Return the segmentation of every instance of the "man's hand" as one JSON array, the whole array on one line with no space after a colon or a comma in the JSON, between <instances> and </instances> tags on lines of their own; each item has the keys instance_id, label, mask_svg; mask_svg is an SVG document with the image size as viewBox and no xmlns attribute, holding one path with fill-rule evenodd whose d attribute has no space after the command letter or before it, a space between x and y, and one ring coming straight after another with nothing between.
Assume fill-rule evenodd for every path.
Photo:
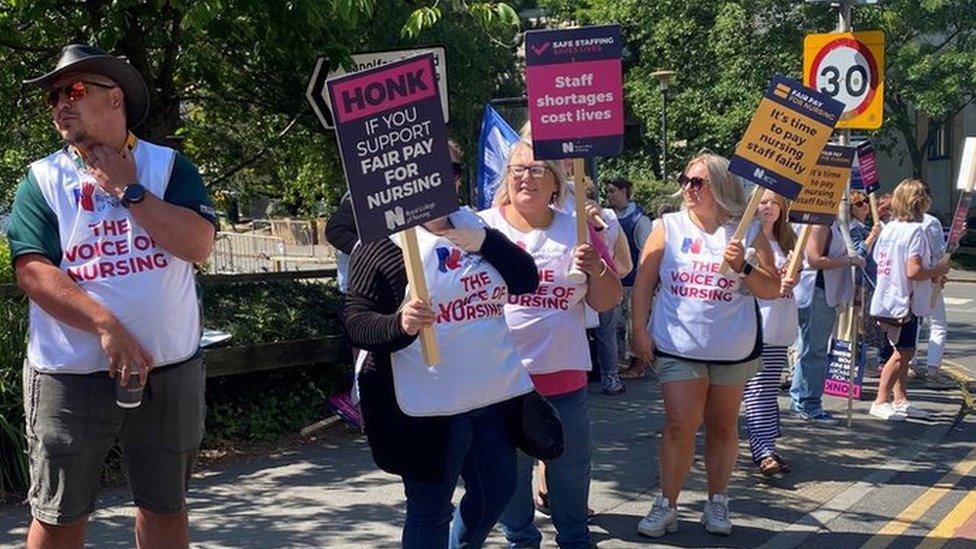
<instances>
[{"instance_id":1,"label":"man's hand","mask_svg":"<svg viewBox=\"0 0 976 549\"><path fill-rule=\"evenodd\" d=\"M87 161L92 173L104 191L117 199L121 199L125 187L136 182L136 165L132 153L126 148L120 153L108 146L100 143L92 146L87 150Z\"/></svg>"},{"instance_id":2,"label":"man's hand","mask_svg":"<svg viewBox=\"0 0 976 549\"><path fill-rule=\"evenodd\" d=\"M98 331L101 346L109 360L109 373L114 379L118 373L121 377L120 384L126 386L131 375L138 375L142 386L147 382L149 372L154 365L154 359L118 321L114 321L106 327Z\"/></svg>"}]
</instances>

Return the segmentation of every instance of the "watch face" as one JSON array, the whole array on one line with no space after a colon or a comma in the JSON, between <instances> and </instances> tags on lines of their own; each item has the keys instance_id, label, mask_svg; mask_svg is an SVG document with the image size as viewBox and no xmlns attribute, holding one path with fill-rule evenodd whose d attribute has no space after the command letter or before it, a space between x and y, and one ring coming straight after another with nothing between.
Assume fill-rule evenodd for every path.
<instances>
[{"instance_id":1,"label":"watch face","mask_svg":"<svg viewBox=\"0 0 976 549\"><path fill-rule=\"evenodd\" d=\"M138 184L133 184L127 186L124 191L124 199L131 203L140 202L143 198L145 193L145 189L142 185Z\"/></svg>"}]
</instances>

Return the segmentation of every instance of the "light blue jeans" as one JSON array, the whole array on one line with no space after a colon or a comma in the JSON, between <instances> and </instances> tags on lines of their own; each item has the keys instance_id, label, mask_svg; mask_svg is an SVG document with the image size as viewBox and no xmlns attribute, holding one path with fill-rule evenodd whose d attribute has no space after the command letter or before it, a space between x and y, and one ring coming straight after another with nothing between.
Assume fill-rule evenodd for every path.
<instances>
[{"instance_id":1,"label":"light blue jeans","mask_svg":"<svg viewBox=\"0 0 976 549\"><path fill-rule=\"evenodd\" d=\"M619 375L618 342L617 327L622 317L620 303L609 310L599 314L599 325L594 331L596 346L598 367L602 376Z\"/></svg>"},{"instance_id":2,"label":"light blue jeans","mask_svg":"<svg viewBox=\"0 0 976 549\"><path fill-rule=\"evenodd\" d=\"M810 306L799 309L799 357L794 372L790 391L791 401L791 409L812 416L822 413L822 396L828 368L828 341L833 328L836 316L835 310L826 303L824 289L814 288Z\"/></svg>"},{"instance_id":3,"label":"light blue jeans","mask_svg":"<svg viewBox=\"0 0 976 549\"><path fill-rule=\"evenodd\" d=\"M432 549L481 547L493 528L515 489L516 471L516 450L508 430L502 408L496 404L451 417L445 476L441 482L432 483L403 478L407 500L407 515L403 530L402 546L409 549ZM452 509L451 501L459 475L464 479L465 493L456 509Z\"/></svg>"},{"instance_id":4,"label":"light blue jeans","mask_svg":"<svg viewBox=\"0 0 976 549\"><path fill-rule=\"evenodd\" d=\"M555 541L561 549L590 548L590 537L588 527L588 498L591 469L591 441L586 388L566 394L548 398L558 412L563 424L566 445L564 454L560 458L546 462L546 474L552 521L557 532ZM541 532L534 526L534 512L532 474L534 460L519 452L517 485L515 493L501 517L500 523L511 548L539 548L542 540Z\"/></svg>"}]
</instances>

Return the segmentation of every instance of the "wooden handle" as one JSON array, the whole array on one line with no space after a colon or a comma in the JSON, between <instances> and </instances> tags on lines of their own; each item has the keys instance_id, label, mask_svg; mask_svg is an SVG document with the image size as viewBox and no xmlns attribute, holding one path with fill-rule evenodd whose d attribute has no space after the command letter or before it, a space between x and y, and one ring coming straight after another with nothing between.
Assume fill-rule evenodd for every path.
<instances>
[{"instance_id":1,"label":"wooden handle","mask_svg":"<svg viewBox=\"0 0 976 549\"><path fill-rule=\"evenodd\" d=\"M878 201L874 193L868 194L868 197L872 218L875 224L883 223L880 216L878 208Z\"/></svg>"},{"instance_id":2,"label":"wooden handle","mask_svg":"<svg viewBox=\"0 0 976 549\"><path fill-rule=\"evenodd\" d=\"M575 186L574 192L575 200L576 223L577 245L587 242L588 235L586 217L586 196L585 165L583 159L573 159L574 180Z\"/></svg>"},{"instance_id":3,"label":"wooden handle","mask_svg":"<svg viewBox=\"0 0 976 549\"><path fill-rule=\"evenodd\" d=\"M806 244L809 238L811 230L811 225L805 224L801 229L789 263L786 272L786 278L790 279L795 278L799 270L804 253Z\"/></svg>"},{"instance_id":4,"label":"wooden handle","mask_svg":"<svg viewBox=\"0 0 976 549\"><path fill-rule=\"evenodd\" d=\"M420 255L415 226L403 231L404 243L402 250L410 291L411 298L419 299L429 303L429 294ZM422 350L425 362L429 366L437 366L440 361L439 351L436 340L436 335L432 326L427 326L421 330L420 336Z\"/></svg>"},{"instance_id":5,"label":"wooden handle","mask_svg":"<svg viewBox=\"0 0 976 549\"><path fill-rule=\"evenodd\" d=\"M749 226L754 218L758 207L765 189L759 185L755 185L749 202L736 230L731 240L742 240ZM728 263L724 261L720 269L720 274L727 275L732 268Z\"/></svg>"}]
</instances>

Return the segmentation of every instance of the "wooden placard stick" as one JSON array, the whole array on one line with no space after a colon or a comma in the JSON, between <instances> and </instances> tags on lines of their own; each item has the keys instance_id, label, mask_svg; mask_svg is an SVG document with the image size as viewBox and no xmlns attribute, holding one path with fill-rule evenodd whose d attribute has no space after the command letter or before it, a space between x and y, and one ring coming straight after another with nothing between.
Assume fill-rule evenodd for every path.
<instances>
[{"instance_id":1,"label":"wooden placard stick","mask_svg":"<svg viewBox=\"0 0 976 549\"><path fill-rule=\"evenodd\" d=\"M878 202L877 198L873 192L867 195L870 207L873 222L876 224L882 224L883 222L880 216L878 206Z\"/></svg>"},{"instance_id":2,"label":"wooden placard stick","mask_svg":"<svg viewBox=\"0 0 976 549\"><path fill-rule=\"evenodd\" d=\"M810 224L804 224L799 233L797 242L792 253L786 272L786 278L788 279L796 277L805 254L805 247L810 235L812 227Z\"/></svg>"},{"instance_id":3,"label":"wooden placard stick","mask_svg":"<svg viewBox=\"0 0 976 549\"><path fill-rule=\"evenodd\" d=\"M749 226L754 218L760 202L765 191L763 186L755 185L749 202L736 230L731 240L742 240ZM728 263L724 261L720 269L720 274L727 275L732 268Z\"/></svg>"},{"instance_id":4,"label":"wooden placard stick","mask_svg":"<svg viewBox=\"0 0 976 549\"><path fill-rule=\"evenodd\" d=\"M574 194L575 204L577 245L583 244L588 242L588 233L586 217L586 207L585 164L582 158L573 159L573 177L575 185ZM573 266L570 269L567 275L569 281L575 284L579 284L586 281L586 274Z\"/></svg>"},{"instance_id":5,"label":"wooden placard stick","mask_svg":"<svg viewBox=\"0 0 976 549\"><path fill-rule=\"evenodd\" d=\"M427 287L417 239L416 228L412 227L403 231L403 246L402 250L411 298L419 299L429 304L429 293ZM440 361L439 351L436 340L436 335L432 326L427 326L421 330L420 335L422 351L427 366L437 366Z\"/></svg>"}]
</instances>

